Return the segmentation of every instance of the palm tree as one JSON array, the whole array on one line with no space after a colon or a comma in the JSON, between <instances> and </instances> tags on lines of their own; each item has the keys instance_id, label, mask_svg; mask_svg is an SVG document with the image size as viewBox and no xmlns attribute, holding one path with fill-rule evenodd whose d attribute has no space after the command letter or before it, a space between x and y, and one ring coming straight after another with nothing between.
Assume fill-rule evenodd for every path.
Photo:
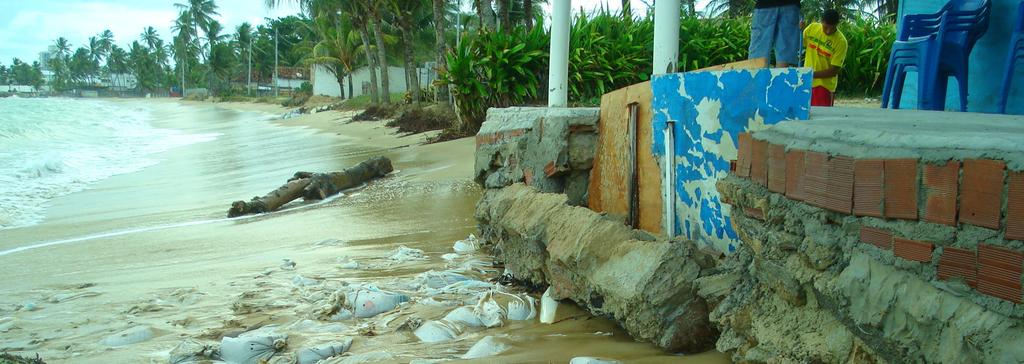
<instances>
[{"instance_id":1,"label":"palm tree","mask_svg":"<svg viewBox=\"0 0 1024 364\"><path fill-rule=\"evenodd\" d=\"M117 86L123 77L123 75L129 72L127 61L128 55L126 51L116 45L112 45L109 54L106 59L106 67L111 76L111 82Z\"/></svg>"},{"instance_id":2,"label":"palm tree","mask_svg":"<svg viewBox=\"0 0 1024 364\"><path fill-rule=\"evenodd\" d=\"M446 63L447 46L445 32L445 0L432 0L432 8L435 36L437 56L436 61L436 69L439 71L447 68ZM448 85L444 84L436 87L435 102L444 104L448 104L449 92Z\"/></svg>"},{"instance_id":3,"label":"palm tree","mask_svg":"<svg viewBox=\"0 0 1024 364\"><path fill-rule=\"evenodd\" d=\"M55 41L56 53L60 58L65 58L69 56L71 48L71 46L65 37L60 37Z\"/></svg>"},{"instance_id":4,"label":"palm tree","mask_svg":"<svg viewBox=\"0 0 1024 364\"><path fill-rule=\"evenodd\" d=\"M145 28L143 32L140 34L140 38L147 47L151 50L158 48L157 44L160 39L158 34L156 30L151 26Z\"/></svg>"},{"instance_id":5,"label":"palm tree","mask_svg":"<svg viewBox=\"0 0 1024 364\"><path fill-rule=\"evenodd\" d=\"M754 6L754 0L710 0L705 7L705 12L710 16L715 16L738 17L750 15L752 13Z\"/></svg>"},{"instance_id":6,"label":"palm tree","mask_svg":"<svg viewBox=\"0 0 1024 364\"><path fill-rule=\"evenodd\" d=\"M199 41L198 33L201 28L209 36L210 25L214 22L213 16L220 15L217 11L217 6L213 0L188 0L184 3L177 3L174 5L183 12L192 26L192 33L194 36L193 40L197 42ZM203 47L197 47L201 49Z\"/></svg>"}]
</instances>

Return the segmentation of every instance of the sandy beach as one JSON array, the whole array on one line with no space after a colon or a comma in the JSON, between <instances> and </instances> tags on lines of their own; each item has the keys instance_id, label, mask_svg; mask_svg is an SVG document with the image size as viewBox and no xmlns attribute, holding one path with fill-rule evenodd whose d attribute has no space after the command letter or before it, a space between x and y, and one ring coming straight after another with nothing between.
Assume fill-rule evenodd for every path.
<instances>
[{"instance_id":1,"label":"sandy beach","mask_svg":"<svg viewBox=\"0 0 1024 364\"><path fill-rule=\"evenodd\" d=\"M475 232L474 205L481 191L471 180L474 138L424 145L426 134L398 135L382 122L350 122L353 112L330 111L281 120L276 117L289 110L273 105L238 103L185 103L167 100L110 101L153 110L156 126L217 138L160 153L159 163L137 172L117 175L52 201L41 224L0 231L0 348L19 355L39 355L49 363L168 363L171 351L187 340L210 346L245 332L268 327L288 336L276 360L283 362L301 348L352 337L349 352L327 363L362 358L372 362L408 362L418 359L447 360L460 358L479 340L490 335L508 348L497 356L477 360L483 362L567 362L575 356L607 357L630 362L726 363L724 355L673 356L649 344L635 342L608 319L593 317L569 304L562 305L557 324L507 320L495 328L466 327L453 340L426 344L415 336L414 329L457 308L475 304L480 291L430 288L428 272L454 272L472 281L488 282L503 272L484 251L453 254L453 244ZM275 213L235 219L223 217L232 200L247 200L276 188L297 171L337 171L379 154L392 159L396 172L331 200L309 204L298 201ZM370 318L328 319L320 309L337 291L366 287L405 294L410 301ZM524 297L522 288L502 287L509 294Z\"/></svg>"}]
</instances>

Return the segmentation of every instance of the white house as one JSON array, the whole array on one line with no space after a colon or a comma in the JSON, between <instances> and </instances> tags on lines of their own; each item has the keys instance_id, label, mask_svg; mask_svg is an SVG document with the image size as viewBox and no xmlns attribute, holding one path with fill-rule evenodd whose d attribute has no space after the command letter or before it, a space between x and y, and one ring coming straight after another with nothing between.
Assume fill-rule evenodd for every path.
<instances>
[{"instance_id":1,"label":"white house","mask_svg":"<svg viewBox=\"0 0 1024 364\"><path fill-rule=\"evenodd\" d=\"M341 88L335 76L326 66L314 65L311 74L314 95L341 97ZM345 95L349 98L370 93L370 72L366 66L355 70L351 76L352 88L352 95L348 95L350 88L348 84L349 78L345 77ZM407 91L404 68L395 66L389 66L389 88L391 93L403 93ZM418 68L417 72L421 88L426 88L434 78L432 69Z\"/></svg>"}]
</instances>

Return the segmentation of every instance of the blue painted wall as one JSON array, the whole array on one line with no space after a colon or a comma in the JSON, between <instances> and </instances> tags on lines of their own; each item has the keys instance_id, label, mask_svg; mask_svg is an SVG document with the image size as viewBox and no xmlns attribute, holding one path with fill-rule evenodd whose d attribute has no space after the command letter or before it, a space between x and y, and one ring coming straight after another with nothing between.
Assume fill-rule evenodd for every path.
<instances>
[{"instance_id":1,"label":"blue painted wall","mask_svg":"<svg viewBox=\"0 0 1024 364\"><path fill-rule=\"evenodd\" d=\"M665 147L664 143L667 121L674 120L675 180L672 184L676 194L675 233L714 247L723 252L732 252L739 241L731 223L730 206L721 202L715 183L729 173L731 160L737 159L738 136L741 132L758 130L785 120L805 120L809 118L810 91L812 82L812 72L805 68L789 68L680 73L655 76L650 84L653 90L653 142L652 151L660 166L664 166Z\"/></svg>"},{"instance_id":2,"label":"blue painted wall","mask_svg":"<svg viewBox=\"0 0 1024 364\"><path fill-rule=\"evenodd\" d=\"M1003 77L1006 58L1009 45L1009 40L1019 0L992 0L993 10L988 31L976 45L970 57L968 91L968 111L992 113L997 111L996 105ZM1018 64L1007 105L1007 114L1024 114L1024 62ZM948 1L944 0L905 0L900 2L899 16L901 20L904 14L935 13ZM911 72L907 78L901 103L903 108L916 108L916 73ZM947 93L946 110L959 110L958 83L950 77ZM856 50L851 50L851 54L855 54Z\"/></svg>"}]
</instances>

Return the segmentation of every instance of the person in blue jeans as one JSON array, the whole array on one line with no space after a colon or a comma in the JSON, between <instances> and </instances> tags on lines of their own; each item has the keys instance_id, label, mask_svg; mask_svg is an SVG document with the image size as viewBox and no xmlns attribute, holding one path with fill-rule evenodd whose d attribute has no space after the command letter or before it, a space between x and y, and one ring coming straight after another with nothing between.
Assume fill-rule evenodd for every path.
<instances>
[{"instance_id":1,"label":"person in blue jeans","mask_svg":"<svg viewBox=\"0 0 1024 364\"><path fill-rule=\"evenodd\" d=\"M789 67L799 65L799 53L802 47L801 30L800 0L756 0L752 21L751 37L748 59L767 58L770 62L771 51L774 50L776 67Z\"/></svg>"}]
</instances>

